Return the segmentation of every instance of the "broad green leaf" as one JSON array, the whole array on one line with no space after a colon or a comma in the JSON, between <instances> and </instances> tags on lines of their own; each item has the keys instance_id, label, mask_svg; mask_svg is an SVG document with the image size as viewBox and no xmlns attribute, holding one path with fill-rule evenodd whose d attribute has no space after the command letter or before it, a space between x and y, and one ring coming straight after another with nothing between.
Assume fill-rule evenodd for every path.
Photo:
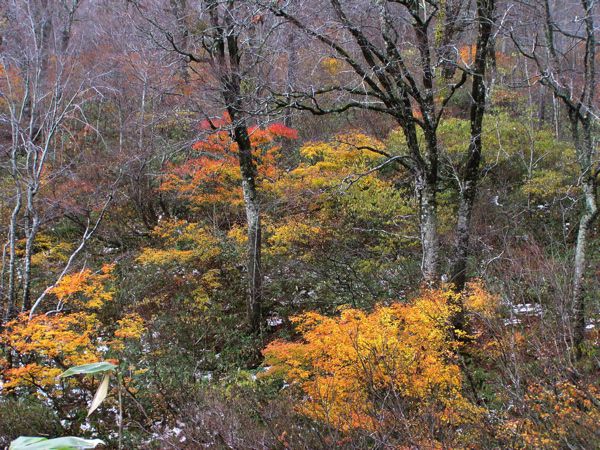
<instances>
[{"instance_id":1,"label":"broad green leaf","mask_svg":"<svg viewBox=\"0 0 600 450\"><path fill-rule=\"evenodd\" d=\"M97 409L98 407L106 397L107 395L109 385L110 375L108 372L104 377L97 390L95 394L89 409L88 411L87 418L91 415L93 411Z\"/></svg>"},{"instance_id":2,"label":"broad green leaf","mask_svg":"<svg viewBox=\"0 0 600 450\"><path fill-rule=\"evenodd\" d=\"M114 364L106 362L96 362L98 363L93 363L72 367L67 370L60 375L60 377L66 377L79 374L91 374L108 372L113 371L116 367Z\"/></svg>"},{"instance_id":3,"label":"broad green leaf","mask_svg":"<svg viewBox=\"0 0 600 450\"><path fill-rule=\"evenodd\" d=\"M11 442L9 449L17 448L21 448L42 441L46 441L49 439L42 437L32 437L22 436Z\"/></svg>"},{"instance_id":4,"label":"broad green leaf","mask_svg":"<svg viewBox=\"0 0 600 450\"><path fill-rule=\"evenodd\" d=\"M67 437L51 439L40 437L20 437L10 443L9 450L66 450L89 449L93 448L105 443L99 439L90 440L76 437Z\"/></svg>"}]
</instances>

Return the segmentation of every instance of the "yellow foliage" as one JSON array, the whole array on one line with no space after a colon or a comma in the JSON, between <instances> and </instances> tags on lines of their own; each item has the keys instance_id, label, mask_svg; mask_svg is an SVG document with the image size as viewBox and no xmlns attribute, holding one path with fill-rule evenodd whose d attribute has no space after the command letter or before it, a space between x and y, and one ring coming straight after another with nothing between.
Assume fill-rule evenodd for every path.
<instances>
[{"instance_id":1,"label":"yellow foliage","mask_svg":"<svg viewBox=\"0 0 600 450\"><path fill-rule=\"evenodd\" d=\"M213 259L221 254L218 239L205 229L198 224L194 223L189 223L182 220L175 220L171 221L165 221L158 225L153 231L153 235L163 241L165 249L149 248L143 249L137 260L144 265L185 264L192 261L203 262Z\"/></svg>"},{"instance_id":2,"label":"yellow foliage","mask_svg":"<svg viewBox=\"0 0 600 450\"><path fill-rule=\"evenodd\" d=\"M449 291L434 290L425 292L411 304L396 303L390 306L380 306L370 313L355 309L343 309L339 317L327 317L313 312L292 318L303 338L300 342L275 341L264 350L266 364L270 366L269 374L278 375L300 387L305 396L299 408L302 413L314 419L325 422L343 431L359 428L369 430L376 430L399 418L394 414L395 408L402 408L415 430L445 425L456 426L476 421L480 411L462 395L462 378L455 354L459 344L454 339L454 330L450 322L457 309Z\"/></svg>"},{"instance_id":3,"label":"yellow foliage","mask_svg":"<svg viewBox=\"0 0 600 450\"><path fill-rule=\"evenodd\" d=\"M332 142L315 142L306 144L300 149L300 153L303 157L321 162L330 163L324 167L332 169L352 166L357 167L363 165L368 162L379 159L383 156L375 151L384 151L384 146L382 142L370 136L357 132L338 134Z\"/></svg>"},{"instance_id":4,"label":"yellow foliage","mask_svg":"<svg viewBox=\"0 0 600 450\"><path fill-rule=\"evenodd\" d=\"M205 288L213 290L221 287L220 274L218 269L211 269L204 273L202 277L202 282Z\"/></svg>"},{"instance_id":5,"label":"yellow foliage","mask_svg":"<svg viewBox=\"0 0 600 450\"><path fill-rule=\"evenodd\" d=\"M49 262L65 263L68 259L73 247L72 243L54 240L51 236L40 232L35 239L34 250L31 261L33 266L40 266Z\"/></svg>"},{"instance_id":6,"label":"yellow foliage","mask_svg":"<svg viewBox=\"0 0 600 450\"><path fill-rule=\"evenodd\" d=\"M239 245L246 245L248 237L246 229L238 225L235 225L228 231L227 236Z\"/></svg>"},{"instance_id":7,"label":"yellow foliage","mask_svg":"<svg viewBox=\"0 0 600 450\"><path fill-rule=\"evenodd\" d=\"M99 310L113 298L113 291L106 287L112 276L113 265L104 265L99 273L94 273L88 269L67 275L50 291L58 299L59 311L35 316L30 320L26 312L6 324L0 337L0 344L11 351L11 366L5 361L2 375L5 389L9 390L22 386L33 386L50 395L60 395L63 386L58 383L56 377L68 367L94 362L104 359L104 353L110 349L102 345L103 327L97 315ZM119 323L125 332L132 333L134 324L131 317ZM71 380L62 382L69 384Z\"/></svg>"},{"instance_id":8,"label":"yellow foliage","mask_svg":"<svg viewBox=\"0 0 600 450\"><path fill-rule=\"evenodd\" d=\"M30 384L44 388L53 388L56 383L56 376L62 372L67 367L94 362L100 358L93 340L96 329L99 325L95 315L79 312L68 314L40 315L28 320L26 313L6 325L6 330L0 338L3 344L10 348L19 355L21 359L36 362L29 362L23 365L6 369L3 374L5 382L4 387L9 390L17 386Z\"/></svg>"},{"instance_id":9,"label":"yellow foliage","mask_svg":"<svg viewBox=\"0 0 600 450\"><path fill-rule=\"evenodd\" d=\"M499 298L495 295L492 294L485 289L482 282L478 281L472 281L467 284L464 295L464 305L466 310L487 319L495 318L499 304Z\"/></svg>"},{"instance_id":10,"label":"yellow foliage","mask_svg":"<svg viewBox=\"0 0 600 450\"><path fill-rule=\"evenodd\" d=\"M221 287L221 261L219 257L222 253L222 242L210 230L196 223L191 223L181 220L171 220L160 223L153 231L153 235L159 241L157 247L143 249L137 260L143 265L163 266L168 265L177 265L178 270L173 271L172 286L185 286L186 294L179 296L190 313L185 320L197 320L207 308L214 291ZM146 299L147 302L152 298L162 304L169 302L173 297L162 292ZM236 228L242 238L241 228ZM177 290L173 290L173 295L177 297Z\"/></svg>"},{"instance_id":11,"label":"yellow foliage","mask_svg":"<svg viewBox=\"0 0 600 450\"><path fill-rule=\"evenodd\" d=\"M50 292L54 294L60 302L78 304L76 305L94 309L100 309L106 302L112 300L114 292L105 288L105 282L110 278L113 267L112 265L105 265L102 269L101 273L95 275L91 270L86 269L76 273L65 275L55 287Z\"/></svg>"},{"instance_id":12,"label":"yellow foliage","mask_svg":"<svg viewBox=\"0 0 600 450\"><path fill-rule=\"evenodd\" d=\"M371 170L385 158L386 151L391 151L390 146L373 137L354 131L337 134L332 140L324 142L310 142L301 147L299 152L303 160L297 167L276 181L273 191L284 203L286 214L282 218L276 217L273 223L268 223L266 252L274 256L290 256L307 262L333 246L343 246L342 242L357 245L351 241L362 240L366 251L374 255L380 255L379 261L371 260L356 263L371 275L374 270L385 270L382 263L387 256L394 258L398 257L400 245L415 244L418 233L415 223L415 205L410 194L395 184L397 167L393 167L394 178L386 176L386 172ZM397 146L393 146L393 153L403 153ZM369 239L376 234L378 239Z\"/></svg>"},{"instance_id":13,"label":"yellow foliage","mask_svg":"<svg viewBox=\"0 0 600 450\"><path fill-rule=\"evenodd\" d=\"M208 306L211 292L216 290L222 286L220 278L220 274L218 269L209 269L200 277L200 286L193 291L191 299L187 302L191 310L196 310L204 312Z\"/></svg>"},{"instance_id":14,"label":"yellow foliage","mask_svg":"<svg viewBox=\"0 0 600 450\"><path fill-rule=\"evenodd\" d=\"M191 307L200 311L205 311L208 306L209 300L210 302L210 297L206 290L202 287L199 287L192 292L191 303Z\"/></svg>"},{"instance_id":15,"label":"yellow foliage","mask_svg":"<svg viewBox=\"0 0 600 450\"><path fill-rule=\"evenodd\" d=\"M320 227L310 225L306 223L297 221L290 219L281 225L274 228L270 237L268 251L274 254L287 254L292 246L297 246L304 245L308 247L315 244L315 241L318 237L321 231Z\"/></svg>"},{"instance_id":16,"label":"yellow foliage","mask_svg":"<svg viewBox=\"0 0 600 450\"><path fill-rule=\"evenodd\" d=\"M548 199L562 195L566 195L570 190L574 190L576 188L569 184L569 176L563 172L547 169L549 170L537 170L533 172L531 179L528 180L523 187L523 192L533 196L541 200Z\"/></svg>"},{"instance_id":17,"label":"yellow foliage","mask_svg":"<svg viewBox=\"0 0 600 450\"><path fill-rule=\"evenodd\" d=\"M310 142L301 147L299 151L305 161L276 183L274 190L286 198L291 199L298 195L298 191L318 191L328 188L340 186L346 178L355 176L359 173L368 171L383 156L376 151L383 151L385 147L381 141L367 135L357 132L350 132L337 135L331 142ZM375 178L377 174L373 174L363 179Z\"/></svg>"},{"instance_id":18,"label":"yellow foliage","mask_svg":"<svg viewBox=\"0 0 600 450\"><path fill-rule=\"evenodd\" d=\"M339 74L345 64L340 60L336 58L330 57L322 60L321 65L329 74L333 76Z\"/></svg>"},{"instance_id":19,"label":"yellow foliage","mask_svg":"<svg viewBox=\"0 0 600 450\"><path fill-rule=\"evenodd\" d=\"M122 339L139 339L142 335L145 329L144 322L142 318L138 314L134 313L131 313L126 315L121 319L117 322L118 326L117 330L115 332L115 337Z\"/></svg>"},{"instance_id":20,"label":"yellow foliage","mask_svg":"<svg viewBox=\"0 0 600 450\"><path fill-rule=\"evenodd\" d=\"M122 351L125 347L125 340L131 339L132 340L139 340L145 331L145 323L142 317L136 313L131 313L126 315L121 319L117 321L117 328L114 333L115 339L110 342L111 347L113 350Z\"/></svg>"}]
</instances>

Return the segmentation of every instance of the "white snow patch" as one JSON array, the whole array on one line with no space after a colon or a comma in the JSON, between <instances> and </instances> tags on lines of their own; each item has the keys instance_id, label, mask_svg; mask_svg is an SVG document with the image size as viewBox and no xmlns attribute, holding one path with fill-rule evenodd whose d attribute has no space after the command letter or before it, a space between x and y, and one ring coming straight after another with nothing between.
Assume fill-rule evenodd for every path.
<instances>
[{"instance_id":1,"label":"white snow patch","mask_svg":"<svg viewBox=\"0 0 600 450\"><path fill-rule=\"evenodd\" d=\"M275 316L271 316L266 319L267 325L270 327L275 327L283 324L283 320L281 317Z\"/></svg>"},{"instance_id":2,"label":"white snow patch","mask_svg":"<svg viewBox=\"0 0 600 450\"><path fill-rule=\"evenodd\" d=\"M542 307L538 304L525 303L523 304L515 304L511 307L514 314L529 315L542 315Z\"/></svg>"},{"instance_id":3,"label":"white snow patch","mask_svg":"<svg viewBox=\"0 0 600 450\"><path fill-rule=\"evenodd\" d=\"M521 323L521 320L517 318L511 318L507 319L504 319L504 325L507 326L517 325Z\"/></svg>"}]
</instances>

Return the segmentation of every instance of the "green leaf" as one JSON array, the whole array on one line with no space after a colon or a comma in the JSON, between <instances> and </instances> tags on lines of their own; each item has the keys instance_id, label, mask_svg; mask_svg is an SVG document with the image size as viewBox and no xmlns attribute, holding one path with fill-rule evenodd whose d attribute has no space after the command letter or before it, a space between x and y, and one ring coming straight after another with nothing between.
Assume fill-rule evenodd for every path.
<instances>
[{"instance_id":1,"label":"green leaf","mask_svg":"<svg viewBox=\"0 0 600 450\"><path fill-rule=\"evenodd\" d=\"M89 440L76 437L67 437L51 439L40 437L20 437L10 443L9 450L66 450L89 449L94 448L99 445L104 444L103 440L97 439Z\"/></svg>"},{"instance_id":2,"label":"green leaf","mask_svg":"<svg viewBox=\"0 0 600 450\"><path fill-rule=\"evenodd\" d=\"M49 439L42 437L20 437L15 440L11 442L11 444L9 448L10 450L14 449L23 448L32 444L35 443L42 441L46 441Z\"/></svg>"},{"instance_id":3,"label":"green leaf","mask_svg":"<svg viewBox=\"0 0 600 450\"><path fill-rule=\"evenodd\" d=\"M98 407L107 396L110 376L107 372L104 377L98 388L88 411L87 417L89 417L95 409L99 408Z\"/></svg>"},{"instance_id":4,"label":"green leaf","mask_svg":"<svg viewBox=\"0 0 600 450\"><path fill-rule=\"evenodd\" d=\"M98 363L93 363L72 367L62 373L59 377L66 377L79 374L89 374L102 373L114 371L117 367L113 364L106 362L96 362Z\"/></svg>"}]
</instances>

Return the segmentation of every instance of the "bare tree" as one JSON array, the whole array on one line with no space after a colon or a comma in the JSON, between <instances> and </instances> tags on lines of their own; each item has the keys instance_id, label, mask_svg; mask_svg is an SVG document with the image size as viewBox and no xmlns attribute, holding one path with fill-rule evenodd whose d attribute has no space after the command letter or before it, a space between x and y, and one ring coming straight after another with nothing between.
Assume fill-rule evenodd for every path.
<instances>
[{"instance_id":1,"label":"bare tree","mask_svg":"<svg viewBox=\"0 0 600 450\"><path fill-rule=\"evenodd\" d=\"M529 9L535 12L535 23L540 31L536 33L527 40L520 36L517 29L511 35L517 47L522 54L534 63L539 75L539 82L550 90L556 99L562 103L567 112L568 122L579 168L579 183L583 207L580 217L574 254L571 297L573 336L573 346L576 356L580 357L584 338L586 317L585 278L588 255L588 240L598 213L597 195L600 170L594 134L597 119L595 99L596 89L596 49L598 45L595 17L598 13L598 4L596 0L580 0L578 11L557 11L548 0L539 0L528 3ZM575 4L563 5L572 8Z\"/></svg>"},{"instance_id":2,"label":"bare tree","mask_svg":"<svg viewBox=\"0 0 600 450\"><path fill-rule=\"evenodd\" d=\"M344 65L344 78L340 82L325 86L316 86L309 82L304 87L298 86L293 93L285 93L278 98L281 104L321 115L344 112L352 108L371 110L391 117L403 131L407 151L405 155L393 155L389 163L399 163L412 174L419 203L423 279L427 284L438 283L440 268L440 240L438 230L437 195L439 188L439 162L440 152L437 130L449 103L457 91L462 88L472 75L474 80L483 78L494 3L478 2L479 25L478 59L473 70L460 57L461 43L468 44L466 28L473 23L469 2L460 0L450 1L400 1L382 0L341 2L337 0L330 0L313 9L291 1L267 3L272 12L310 37ZM472 104L481 105L486 97L482 82L478 81L473 83L476 97ZM485 109L478 109L475 114L478 118ZM476 155L478 151L471 148L470 152ZM472 191L477 187L471 181ZM478 163L478 156L471 164Z\"/></svg>"},{"instance_id":3,"label":"bare tree","mask_svg":"<svg viewBox=\"0 0 600 450\"><path fill-rule=\"evenodd\" d=\"M7 233L8 261L8 282L6 316L13 316L17 309L17 294L19 283L22 290L21 310L27 310L31 307L32 259L34 244L42 222L38 196L48 176L46 172L48 159L54 154L57 139L64 131L65 123L79 114L89 89L89 78L81 73L81 67L75 64L68 50L73 21L80 1L71 2L6 2L7 14L21 26L12 28L4 37L5 50L0 57L3 78L0 84L0 96L3 100L2 121L10 130L10 141L6 165L14 184L13 208ZM20 233L24 235L25 246L19 270L18 266L17 243Z\"/></svg>"}]
</instances>

